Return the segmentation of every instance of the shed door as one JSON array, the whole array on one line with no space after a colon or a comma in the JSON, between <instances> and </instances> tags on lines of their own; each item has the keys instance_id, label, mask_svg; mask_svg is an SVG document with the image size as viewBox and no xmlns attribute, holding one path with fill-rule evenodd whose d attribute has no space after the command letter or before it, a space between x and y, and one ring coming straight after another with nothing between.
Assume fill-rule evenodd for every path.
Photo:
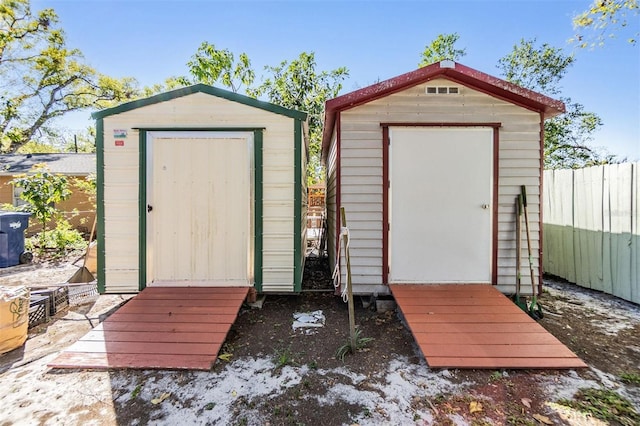
<instances>
[{"instance_id":1,"label":"shed door","mask_svg":"<svg viewBox=\"0 0 640 426\"><path fill-rule=\"evenodd\" d=\"M453 128L391 128L390 135L389 160L390 164L389 213L390 228L389 235L389 283L491 283L492 219L493 130L485 128Z\"/></svg>"},{"instance_id":2,"label":"shed door","mask_svg":"<svg viewBox=\"0 0 640 426\"><path fill-rule=\"evenodd\" d=\"M147 147L148 166L147 201L151 209L147 214L147 282L156 285L192 285L213 286L249 285L253 279L252 262L253 239L252 222L252 211L253 137L251 133L191 132L150 132Z\"/></svg>"}]
</instances>

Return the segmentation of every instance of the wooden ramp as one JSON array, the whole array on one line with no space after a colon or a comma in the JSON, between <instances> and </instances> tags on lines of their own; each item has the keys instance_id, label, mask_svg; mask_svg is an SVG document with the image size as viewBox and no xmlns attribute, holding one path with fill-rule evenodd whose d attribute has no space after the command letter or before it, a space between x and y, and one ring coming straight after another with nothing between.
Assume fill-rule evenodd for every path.
<instances>
[{"instance_id":1,"label":"wooden ramp","mask_svg":"<svg viewBox=\"0 0 640 426\"><path fill-rule=\"evenodd\" d=\"M544 368L551 369L583 368L586 364L503 294L491 285L390 285L391 290L429 366L433 368L460 368L493 369L499 368L526 369Z\"/></svg>"},{"instance_id":2,"label":"wooden ramp","mask_svg":"<svg viewBox=\"0 0 640 426\"><path fill-rule=\"evenodd\" d=\"M249 287L148 287L87 334L64 351L47 366L55 368L89 368L98 369L121 368L154 369L184 369L207 370L211 368L248 292Z\"/></svg>"}]
</instances>

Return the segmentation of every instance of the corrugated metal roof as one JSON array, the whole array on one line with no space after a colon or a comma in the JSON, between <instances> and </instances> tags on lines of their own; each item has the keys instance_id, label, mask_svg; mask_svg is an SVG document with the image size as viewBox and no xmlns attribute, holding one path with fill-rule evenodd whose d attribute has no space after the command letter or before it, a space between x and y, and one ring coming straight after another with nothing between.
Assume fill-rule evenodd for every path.
<instances>
[{"instance_id":1,"label":"corrugated metal roof","mask_svg":"<svg viewBox=\"0 0 640 426\"><path fill-rule=\"evenodd\" d=\"M96 155L84 153L48 153L44 154L12 154L0 155L0 175L14 175L24 173L28 173L34 165L43 163L47 165L49 171L62 174L80 176L96 172Z\"/></svg>"},{"instance_id":2,"label":"corrugated metal roof","mask_svg":"<svg viewBox=\"0 0 640 426\"><path fill-rule=\"evenodd\" d=\"M544 114L545 118L549 118L565 112L565 106L563 102L500 79L452 61L442 61L427 66L343 95L329 100L325 103L325 114L322 147L322 157L324 162L326 157L337 114L342 111L370 102L437 78L444 78L520 106Z\"/></svg>"},{"instance_id":3,"label":"corrugated metal roof","mask_svg":"<svg viewBox=\"0 0 640 426\"><path fill-rule=\"evenodd\" d=\"M195 84L195 85L184 87L159 94L146 98L125 103L118 106L95 112L91 115L95 119L100 119L111 115L118 114L146 106L171 100L196 93L204 93L257 108L303 121L307 120L307 113L287 108L267 102L258 100L247 96L203 84Z\"/></svg>"}]
</instances>

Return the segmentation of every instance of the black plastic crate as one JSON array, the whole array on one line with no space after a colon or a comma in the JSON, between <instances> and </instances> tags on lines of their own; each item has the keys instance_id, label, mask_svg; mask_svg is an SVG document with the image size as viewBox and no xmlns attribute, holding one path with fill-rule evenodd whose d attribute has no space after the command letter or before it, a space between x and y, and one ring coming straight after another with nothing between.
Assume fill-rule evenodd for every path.
<instances>
[{"instance_id":1,"label":"black plastic crate","mask_svg":"<svg viewBox=\"0 0 640 426\"><path fill-rule=\"evenodd\" d=\"M93 303L98 298L99 294L96 281L84 284L69 284L67 288L68 288L68 293L69 303L72 305L80 305L88 303Z\"/></svg>"},{"instance_id":2,"label":"black plastic crate","mask_svg":"<svg viewBox=\"0 0 640 426\"><path fill-rule=\"evenodd\" d=\"M69 291L67 287L59 287L54 289L53 298L53 305L55 309L55 313L58 313L68 308L69 306Z\"/></svg>"},{"instance_id":3,"label":"black plastic crate","mask_svg":"<svg viewBox=\"0 0 640 426\"><path fill-rule=\"evenodd\" d=\"M65 309L69 308L69 291L67 287L54 287L56 288L51 288L36 290L32 290L31 293L32 295L43 296L48 298L48 315L53 316Z\"/></svg>"},{"instance_id":4,"label":"black plastic crate","mask_svg":"<svg viewBox=\"0 0 640 426\"><path fill-rule=\"evenodd\" d=\"M30 297L29 314L29 323L28 327L31 328L40 324L48 322L49 318L49 297L45 296L33 295L33 293Z\"/></svg>"}]
</instances>

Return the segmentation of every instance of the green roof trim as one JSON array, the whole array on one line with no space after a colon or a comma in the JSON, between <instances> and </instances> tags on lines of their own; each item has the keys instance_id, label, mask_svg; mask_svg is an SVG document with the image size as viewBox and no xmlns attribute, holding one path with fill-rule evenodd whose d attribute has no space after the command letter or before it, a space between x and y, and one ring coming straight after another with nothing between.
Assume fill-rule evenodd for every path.
<instances>
[{"instance_id":1,"label":"green roof trim","mask_svg":"<svg viewBox=\"0 0 640 426\"><path fill-rule=\"evenodd\" d=\"M203 84L197 84L166 92L146 98L133 101L92 113L92 118L99 119L112 115L119 114L139 108L167 101L196 93L203 93L222 98L267 111L303 121L307 119L307 113L290 109L243 95Z\"/></svg>"}]
</instances>

